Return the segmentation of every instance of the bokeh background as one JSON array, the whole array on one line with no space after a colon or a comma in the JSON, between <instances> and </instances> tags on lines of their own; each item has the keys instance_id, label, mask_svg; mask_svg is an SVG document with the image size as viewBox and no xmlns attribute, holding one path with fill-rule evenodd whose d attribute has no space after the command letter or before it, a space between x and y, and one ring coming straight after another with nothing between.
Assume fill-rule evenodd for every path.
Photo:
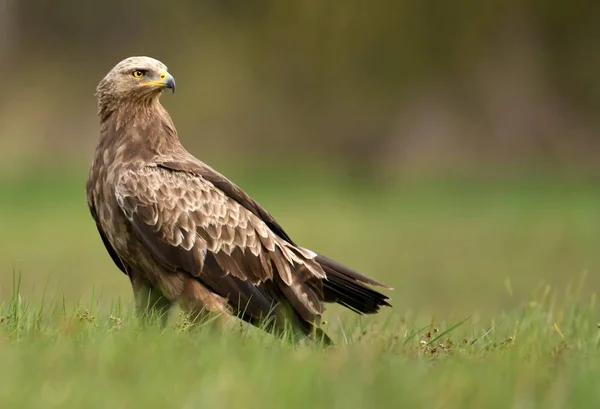
<instances>
[{"instance_id":1,"label":"bokeh background","mask_svg":"<svg viewBox=\"0 0 600 409\"><path fill-rule=\"evenodd\" d=\"M55 2L44 0L0 0L0 55L3 91L0 96L0 299L10 296L15 276L21 276L21 296L36 301L43 295L72 302L94 298L107 305L116 298L131 300L128 280L113 266L100 241L86 207L85 181L99 132L94 93L97 82L120 60L131 55L149 55L164 61L177 80L177 94L161 98L177 125L182 142L190 151L238 183L272 213L299 243L383 280L396 288L392 295L396 314L492 314L524 304L532 292L550 286L560 296L571 291L591 292L598 289L600 268L600 116L600 7L592 0L570 2L525 0L456 1L260 0L149 1Z\"/></svg>"}]
</instances>

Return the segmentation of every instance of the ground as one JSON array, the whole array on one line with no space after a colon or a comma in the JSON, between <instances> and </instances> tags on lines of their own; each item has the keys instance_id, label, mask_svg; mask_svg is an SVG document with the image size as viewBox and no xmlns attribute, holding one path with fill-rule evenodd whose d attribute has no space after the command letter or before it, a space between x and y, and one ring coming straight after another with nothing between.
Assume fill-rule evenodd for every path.
<instances>
[{"instance_id":1,"label":"ground","mask_svg":"<svg viewBox=\"0 0 600 409\"><path fill-rule=\"evenodd\" d=\"M113 266L100 241L85 204L85 168L64 172L38 171L1 181L0 226L0 407L39 408L199 408L369 408L373 407L490 408L596 408L600 402L600 360L596 357L600 338L598 307L595 294L600 283L600 242L599 191L592 182L539 175L484 182L450 177L379 185L316 173L303 177L291 171L275 178L267 172L233 172L231 176L271 212L298 243L348 264L396 288L390 294L394 308L376 316L358 317L337 307L329 308L324 327L336 342L335 348L302 345L294 346L242 325L220 330L208 324L192 330L176 310L168 329L140 328L133 314L129 281Z\"/></svg>"}]
</instances>

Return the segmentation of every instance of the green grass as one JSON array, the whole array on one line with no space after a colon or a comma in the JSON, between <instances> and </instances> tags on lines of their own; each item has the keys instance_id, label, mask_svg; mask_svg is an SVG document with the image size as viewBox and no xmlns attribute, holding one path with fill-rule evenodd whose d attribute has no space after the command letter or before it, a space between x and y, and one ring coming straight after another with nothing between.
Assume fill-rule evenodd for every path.
<instances>
[{"instance_id":1,"label":"green grass","mask_svg":"<svg viewBox=\"0 0 600 409\"><path fill-rule=\"evenodd\" d=\"M396 288L390 293L394 308L379 315L360 318L333 305L327 312L325 328L338 345L327 349L305 344L294 346L244 325L218 330L209 325L191 329L177 311L167 329L140 328L132 312L130 285L105 253L86 208L84 188L85 170L64 174L38 173L0 182L0 280L0 408L48 408L319 408L429 407L434 408L595 408L600 404L599 313L595 294L600 286L600 218L598 212L600 193L593 183L540 177L491 182L444 179L371 187L317 174L299 176L291 172L275 180L260 173L238 173L231 176L263 204L298 242L378 278Z\"/></svg>"},{"instance_id":2,"label":"green grass","mask_svg":"<svg viewBox=\"0 0 600 409\"><path fill-rule=\"evenodd\" d=\"M600 337L598 329L595 298L586 302L573 300L562 306L554 305L547 291L522 307L489 322L478 321L426 323L394 317L383 323L369 323L362 329L354 322L344 322L344 336L338 325L329 325L332 334L343 341L338 346L326 349L306 344L295 346L246 327L225 331L206 326L190 329L182 318L175 317L173 325L161 332L156 327L140 328L128 308L97 314L82 305L68 310L60 304L43 309L16 299L5 305L0 315L0 398L3 407L118 408L193 408L206 406L228 408L303 408L312 407L355 408L387 407L486 408L537 407L549 408L596 407L600 402L600 361L597 356Z\"/></svg>"}]
</instances>

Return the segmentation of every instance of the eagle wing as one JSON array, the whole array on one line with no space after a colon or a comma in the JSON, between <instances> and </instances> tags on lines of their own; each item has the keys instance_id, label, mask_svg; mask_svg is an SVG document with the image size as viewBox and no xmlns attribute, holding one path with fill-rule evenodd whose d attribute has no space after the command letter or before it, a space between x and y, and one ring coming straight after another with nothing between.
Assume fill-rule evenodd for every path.
<instances>
[{"instance_id":1,"label":"eagle wing","mask_svg":"<svg viewBox=\"0 0 600 409\"><path fill-rule=\"evenodd\" d=\"M327 279L322 281L323 293L325 302L334 302L339 303L359 314L366 313L377 313L381 306L389 306L388 297L364 285L376 286L388 289L392 288L376 280L337 262L321 254L316 254L315 260L326 274ZM278 237L292 246L298 247L275 219L248 194L220 173L182 149L177 152L173 160L163 161L158 165L170 170L187 173L200 176L224 193L232 200L236 202L264 222Z\"/></svg>"},{"instance_id":2,"label":"eagle wing","mask_svg":"<svg viewBox=\"0 0 600 409\"><path fill-rule=\"evenodd\" d=\"M223 192L230 198L252 213L263 221L268 226L270 230L292 246L298 247L273 216L262 207L250 196L235 184L223 175L206 164L200 161L186 151L181 151L176 160L160 162L160 166L170 170L179 171L201 176L205 180L209 182ZM329 278L334 280L341 275L358 282L389 289L390 287L359 272L338 263L320 254L316 254L315 260L322 266Z\"/></svg>"},{"instance_id":3,"label":"eagle wing","mask_svg":"<svg viewBox=\"0 0 600 409\"><path fill-rule=\"evenodd\" d=\"M194 277L214 292L227 299L236 310L254 315L264 314L265 299L272 309L272 304L284 302L292 307L305 322L316 322L322 311L322 279L326 276L320 265L314 260L316 254L288 243L273 232L265 222L202 176L158 166L150 166L124 171L117 180L115 192L118 203L145 248L164 269L175 272L184 272Z\"/></svg>"}]
</instances>

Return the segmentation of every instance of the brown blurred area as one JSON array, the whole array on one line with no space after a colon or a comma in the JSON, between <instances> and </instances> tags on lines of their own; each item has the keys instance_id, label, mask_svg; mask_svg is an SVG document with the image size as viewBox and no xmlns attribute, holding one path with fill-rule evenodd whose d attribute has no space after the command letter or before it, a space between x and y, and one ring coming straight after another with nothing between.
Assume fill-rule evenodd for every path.
<instances>
[{"instance_id":1,"label":"brown blurred area","mask_svg":"<svg viewBox=\"0 0 600 409\"><path fill-rule=\"evenodd\" d=\"M0 56L4 91L0 95L0 151L3 173L55 158L88 164L98 136L94 91L97 83L114 64L129 55L148 55L164 61L178 82L177 94L161 99L173 116L184 144L200 158L227 158L238 163L304 161L339 162L351 168L386 169L398 172L465 166L545 166L556 169L594 168L600 161L600 81L600 5L592 0L569 2L525 0L436 2L432 1L282 0L132 1L107 0L100 2L29 0L0 0Z\"/></svg>"}]
</instances>

